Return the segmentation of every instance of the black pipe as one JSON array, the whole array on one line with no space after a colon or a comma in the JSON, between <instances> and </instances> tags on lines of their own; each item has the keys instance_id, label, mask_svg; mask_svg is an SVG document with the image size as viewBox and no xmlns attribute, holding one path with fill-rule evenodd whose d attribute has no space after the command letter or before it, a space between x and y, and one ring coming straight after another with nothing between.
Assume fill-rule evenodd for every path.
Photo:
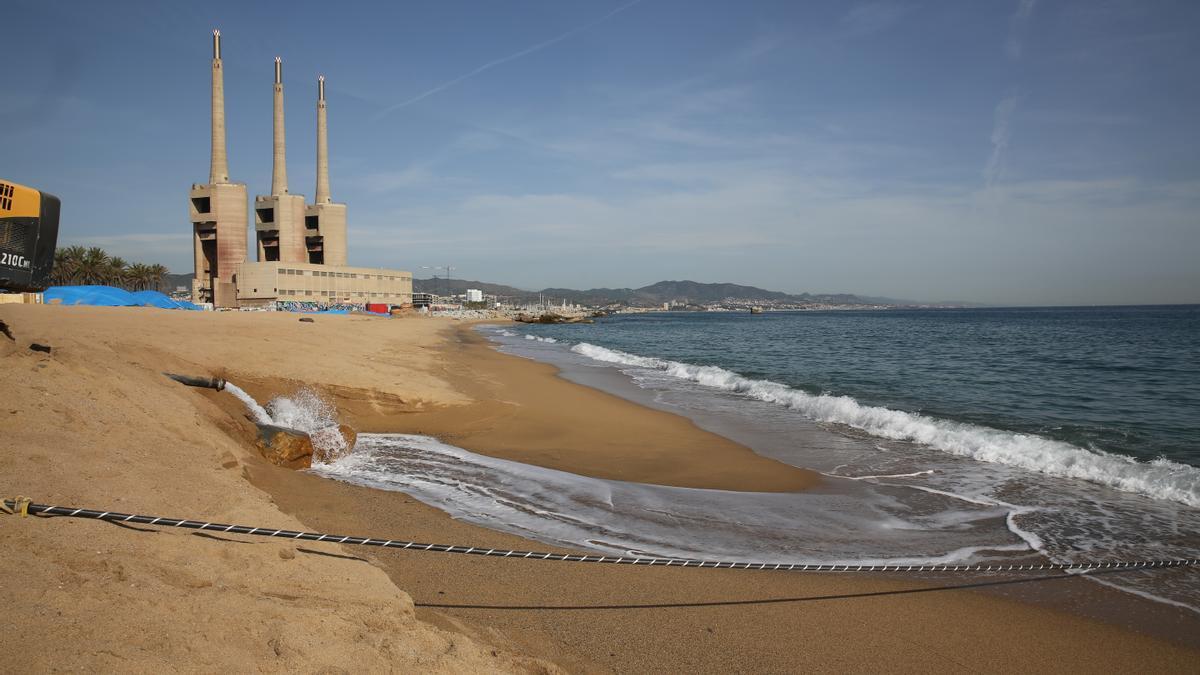
<instances>
[{"instance_id":1,"label":"black pipe","mask_svg":"<svg viewBox=\"0 0 1200 675\"><path fill-rule=\"evenodd\" d=\"M423 551L573 562L633 565L810 572L961 572L985 573L996 572L1110 570L1200 566L1200 558L1099 562L1002 564L872 565L750 562L727 562L687 558L672 558L621 556L609 554L570 554L517 550L507 550L470 546L358 537L208 522L40 504L19 499L0 499L0 504L7 513L17 512L47 516L57 516L169 527L301 540Z\"/></svg>"},{"instance_id":2,"label":"black pipe","mask_svg":"<svg viewBox=\"0 0 1200 675\"><path fill-rule=\"evenodd\" d=\"M220 391L224 389L226 381L219 378L209 378L183 375L165 372L163 374L176 381L188 386L204 388L209 388Z\"/></svg>"}]
</instances>

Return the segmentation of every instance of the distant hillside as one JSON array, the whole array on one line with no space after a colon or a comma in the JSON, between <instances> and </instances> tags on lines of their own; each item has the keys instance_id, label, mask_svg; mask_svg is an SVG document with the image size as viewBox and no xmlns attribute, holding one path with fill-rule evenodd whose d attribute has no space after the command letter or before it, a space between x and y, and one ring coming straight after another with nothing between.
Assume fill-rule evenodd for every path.
<instances>
[{"instance_id":1,"label":"distant hillside","mask_svg":"<svg viewBox=\"0 0 1200 675\"><path fill-rule=\"evenodd\" d=\"M477 289L488 295L493 295L506 298L536 298L538 293L503 285L471 280L455 279L438 278L424 279L413 278L413 291L420 293L430 293L440 295L464 293L466 289Z\"/></svg>"},{"instance_id":2,"label":"distant hillside","mask_svg":"<svg viewBox=\"0 0 1200 675\"><path fill-rule=\"evenodd\" d=\"M436 278L438 279L414 279L414 291L441 294L451 293L460 294L469 288L480 289L486 294L519 301L533 300L541 296L559 301L564 300L576 304L600 306L615 304L649 307L670 303L708 304L729 300L743 300L785 303L820 303L850 305L907 304L897 301L887 301L881 298L867 298L849 294L816 294L804 293L797 295L730 283L703 283L692 281L663 281L637 289L623 288L599 288L584 290L561 288L547 288L540 291L529 291L509 286L470 280Z\"/></svg>"},{"instance_id":3,"label":"distant hillside","mask_svg":"<svg viewBox=\"0 0 1200 675\"><path fill-rule=\"evenodd\" d=\"M178 287L185 287L190 293L192 281L195 275L188 273L182 274L168 273L163 277L163 287L166 292L172 292Z\"/></svg>"},{"instance_id":4,"label":"distant hillside","mask_svg":"<svg viewBox=\"0 0 1200 675\"><path fill-rule=\"evenodd\" d=\"M540 296L558 303L565 299L569 303L593 306L622 305L646 307L657 307L665 303L680 304L687 303L703 305L730 300L746 300L767 303L794 304L878 305L973 306L968 303L921 303L890 298L862 296L851 294L791 294L731 283L704 283L687 280L679 281L662 281L636 289L626 288L597 288L585 290L554 288L532 291L501 284L454 278L448 280L442 277L425 279L413 278L413 292L441 295L465 293L466 289L479 289L485 294L499 297L509 302L535 302ZM167 274L164 278L164 287L168 292L180 286L190 289L193 276L189 273L181 274Z\"/></svg>"},{"instance_id":5,"label":"distant hillside","mask_svg":"<svg viewBox=\"0 0 1200 675\"><path fill-rule=\"evenodd\" d=\"M636 289L614 289L602 288L583 291L556 288L544 289L544 294L583 304L601 304L619 303L640 306L652 306L670 303L708 304L731 300L744 300L785 303L878 304L874 301L851 294L816 294L804 293L797 295L730 283L704 283L685 280L681 281L663 281Z\"/></svg>"}]
</instances>

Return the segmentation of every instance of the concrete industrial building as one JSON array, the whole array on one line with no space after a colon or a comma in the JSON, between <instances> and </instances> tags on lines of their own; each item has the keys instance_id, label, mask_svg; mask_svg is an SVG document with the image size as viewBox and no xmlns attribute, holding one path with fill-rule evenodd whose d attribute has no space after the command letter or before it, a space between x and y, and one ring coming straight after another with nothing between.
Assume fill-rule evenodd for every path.
<instances>
[{"instance_id":1,"label":"concrete industrial building","mask_svg":"<svg viewBox=\"0 0 1200 675\"><path fill-rule=\"evenodd\" d=\"M289 194L287 180L283 98L282 69L281 59L277 57L275 63L273 135L273 161L271 194L256 196L254 206L258 261L278 261L292 263L310 262L305 246L305 201L302 195Z\"/></svg>"},{"instance_id":2,"label":"concrete industrial building","mask_svg":"<svg viewBox=\"0 0 1200 675\"><path fill-rule=\"evenodd\" d=\"M229 182L226 148L223 77L219 31L213 31L213 44L211 111L211 150L209 183L193 184L190 193L190 217L193 232L195 275L192 286L195 302L210 302L219 307L237 306L235 279L238 265L246 259L247 187L243 184Z\"/></svg>"},{"instance_id":3,"label":"concrete industrial building","mask_svg":"<svg viewBox=\"0 0 1200 675\"><path fill-rule=\"evenodd\" d=\"M267 305L277 302L294 302L351 305L376 304L399 305L412 303L412 277L408 272L371 268L335 267L306 263L261 262L244 264L238 278L238 296L241 306L251 307Z\"/></svg>"},{"instance_id":4,"label":"concrete industrial building","mask_svg":"<svg viewBox=\"0 0 1200 675\"><path fill-rule=\"evenodd\" d=\"M277 303L304 303L317 306L382 304L409 305L412 301L412 275L408 271L347 267L346 204L332 202L329 187L327 127L324 77L318 77L317 116L317 180L314 204L306 205L303 196L288 192L281 59L275 58L272 193L254 198L254 226L257 262L247 262L247 185L229 182L225 137L225 124L220 32L214 30L212 74L212 148L209 184L193 184L189 197L195 257L195 275L192 286L193 299L219 308L248 307L275 307Z\"/></svg>"},{"instance_id":5,"label":"concrete industrial building","mask_svg":"<svg viewBox=\"0 0 1200 675\"><path fill-rule=\"evenodd\" d=\"M347 265L346 204L333 203L330 195L327 132L327 120L324 76L318 76L317 128L317 176L314 203L307 208L305 216L309 258L309 262L330 265Z\"/></svg>"}]
</instances>

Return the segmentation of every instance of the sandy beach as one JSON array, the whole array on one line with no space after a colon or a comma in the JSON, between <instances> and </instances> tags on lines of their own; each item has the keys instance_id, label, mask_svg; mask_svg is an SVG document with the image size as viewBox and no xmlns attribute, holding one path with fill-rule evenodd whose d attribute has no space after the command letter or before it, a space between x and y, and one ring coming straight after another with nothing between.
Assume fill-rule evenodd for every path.
<instances>
[{"instance_id":1,"label":"sandy beach","mask_svg":"<svg viewBox=\"0 0 1200 675\"><path fill-rule=\"evenodd\" d=\"M586 672L685 671L795 672L799 670L1193 672L1200 661L1200 617L1191 612L1145 602L1075 577L956 589L977 579L927 579L582 565L401 552L169 531L60 518L30 519L2 516L0 537L10 562L0 592L11 623L0 636L0 664L7 670L209 671L221 668L275 671ZM479 453L602 478L724 490L795 491L818 485L820 476L763 457L670 413L654 410L558 378L553 367L498 353L460 323L446 320L323 316L301 324L293 314L172 312L167 310L9 305L0 310L15 339L0 338L0 432L5 450L0 456L5 496L27 495L38 502L275 527L506 548L550 547L458 521L403 494L373 490L273 466L260 457L252 444L256 431L239 402L228 394L182 387L160 375L162 371L226 377L262 401L309 385L335 401L344 421L360 431L422 433ZM51 354L29 351L31 341L52 346Z\"/></svg>"}]
</instances>

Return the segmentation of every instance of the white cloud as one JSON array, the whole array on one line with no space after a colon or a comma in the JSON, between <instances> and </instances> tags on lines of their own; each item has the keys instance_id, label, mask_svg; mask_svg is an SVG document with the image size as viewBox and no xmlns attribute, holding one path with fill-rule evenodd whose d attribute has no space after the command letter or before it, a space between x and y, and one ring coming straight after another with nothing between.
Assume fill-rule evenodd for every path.
<instances>
[{"instance_id":1,"label":"white cloud","mask_svg":"<svg viewBox=\"0 0 1200 675\"><path fill-rule=\"evenodd\" d=\"M400 171L372 173L362 177L358 182L367 190L373 192L391 192L404 189L426 186L442 180L424 166L411 166Z\"/></svg>"},{"instance_id":2,"label":"white cloud","mask_svg":"<svg viewBox=\"0 0 1200 675\"><path fill-rule=\"evenodd\" d=\"M983 175L986 187L991 188L1001 177L1003 173L1005 156L1010 140L1010 124L1019 102L1019 96L1011 94L999 102L995 108L993 129L990 138L992 151L983 171Z\"/></svg>"},{"instance_id":3,"label":"white cloud","mask_svg":"<svg viewBox=\"0 0 1200 675\"><path fill-rule=\"evenodd\" d=\"M477 195L435 207L411 207L390 214L388 224L355 230L381 250L401 250L409 266L452 253L467 275L527 287L638 284L631 274L682 275L710 281L732 280L791 291L816 290L859 292L917 298L1023 302L1096 301L1101 290L1087 297L1088 282L1119 300L1154 299L1151 287L1098 263L1127 255L1140 265L1157 255L1162 273L1195 278L1179 251L1200 243L1200 235L1190 227L1200 196L1193 183L1166 188L1129 178L1006 182L979 190L948 184L876 184L848 178L810 178L790 166L765 163L678 162L630 167L614 173L635 186L611 195L592 192ZM1014 96L999 107L998 148L1006 143L1005 119L1016 105ZM1082 296L1046 294L1077 286Z\"/></svg>"},{"instance_id":4,"label":"white cloud","mask_svg":"<svg viewBox=\"0 0 1200 675\"><path fill-rule=\"evenodd\" d=\"M396 111L427 98L496 67L554 45L575 35L593 28L622 12L638 4L644 0L632 0L613 9L599 18L583 25L578 26L556 36L513 53L486 63L464 74L446 81L413 97L384 109L375 116L376 121Z\"/></svg>"},{"instance_id":5,"label":"white cloud","mask_svg":"<svg viewBox=\"0 0 1200 675\"><path fill-rule=\"evenodd\" d=\"M1025 28L1038 0L1018 0L1018 7L1010 19L1009 31L1005 43L1005 54L1012 60L1019 60L1022 55Z\"/></svg>"}]
</instances>

